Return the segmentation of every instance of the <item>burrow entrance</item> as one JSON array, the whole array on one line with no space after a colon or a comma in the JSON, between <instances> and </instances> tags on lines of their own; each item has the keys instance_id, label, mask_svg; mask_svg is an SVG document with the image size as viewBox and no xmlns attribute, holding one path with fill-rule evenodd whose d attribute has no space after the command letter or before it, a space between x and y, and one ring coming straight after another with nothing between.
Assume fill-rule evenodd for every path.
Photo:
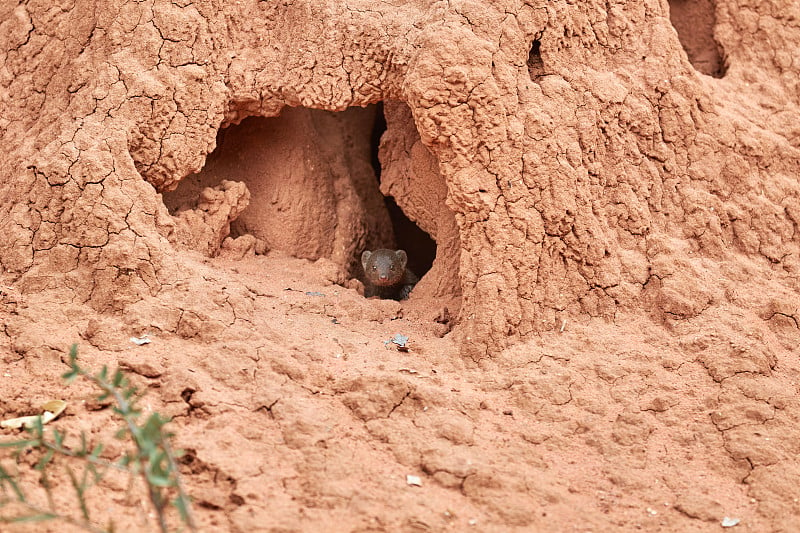
<instances>
[{"instance_id":1,"label":"burrow entrance","mask_svg":"<svg viewBox=\"0 0 800 533\"><path fill-rule=\"evenodd\" d=\"M698 72L717 78L722 78L727 70L723 47L714 39L714 29L716 25L715 0L669 0L670 14L671 21L678 34L679 39L691 63Z\"/></svg>"},{"instance_id":2,"label":"burrow entrance","mask_svg":"<svg viewBox=\"0 0 800 533\"><path fill-rule=\"evenodd\" d=\"M397 248L414 252L409 255L408 268L420 277L429 271L436 256L436 243L429 234L424 231L406 216L393 197L385 196L384 201L391 223ZM380 141L387 128L384 112L384 106L381 102L375 105L375 117L371 137L371 162L378 186L380 186L381 176L381 163L379 157Z\"/></svg>"},{"instance_id":3,"label":"burrow entrance","mask_svg":"<svg viewBox=\"0 0 800 533\"><path fill-rule=\"evenodd\" d=\"M431 267L436 256L436 241L405 215L395 199L380 193L382 169L379 154L380 141L387 128L382 102L362 108L351 108L338 113L306 108L285 108L278 117L250 117L218 131L216 150L210 153L202 171L183 179L175 190L163 194L164 202L172 216L196 209L203 200L203 190L220 186L225 180L244 183L250 192L249 204L230 225L230 237L252 235L264 243L267 249L279 249L296 256L311 259L327 256L344 267L352 277L361 277L360 255L364 249L401 248L407 251L410 269L421 278Z\"/></svg>"},{"instance_id":4,"label":"burrow entrance","mask_svg":"<svg viewBox=\"0 0 800 533\"><path fill-rule=\"evenodd\" d=\"M528 71L530 76L533 81L538 81L538 79L545 75L545 69L543 60L541 54L541 32L532 42L527 62Z\"/></svg>"}]
</instances>

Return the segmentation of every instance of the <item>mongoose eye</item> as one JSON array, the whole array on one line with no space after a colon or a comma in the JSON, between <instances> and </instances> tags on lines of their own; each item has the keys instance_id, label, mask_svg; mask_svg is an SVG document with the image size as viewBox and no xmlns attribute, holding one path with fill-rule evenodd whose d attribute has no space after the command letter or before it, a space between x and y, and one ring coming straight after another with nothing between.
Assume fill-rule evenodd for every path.
<instances>
[{"instance_id":1,"label":"mongoose eye","mask_svg":"<svg viewBox=\"0 0 800 533\"><path fill-rule=\"evenodd\" d=\"M373 265L372 269L373 271L377 271L377 266L375 265Z\"/></svg>"}]
</instances>

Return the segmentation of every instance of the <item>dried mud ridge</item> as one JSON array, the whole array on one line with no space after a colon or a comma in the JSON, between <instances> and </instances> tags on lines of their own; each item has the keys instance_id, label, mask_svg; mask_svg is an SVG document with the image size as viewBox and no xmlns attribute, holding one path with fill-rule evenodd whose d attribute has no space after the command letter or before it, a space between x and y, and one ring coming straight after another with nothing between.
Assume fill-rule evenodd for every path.
<instances>
[{"instance_id":1,"label":"dried mud ridge","mask_svg":"<svg viewBox=\"0 0 800 533\"><path fill-rule=\"evenodd\" d=\"M56 426L109 438L111 413L80 386L63 387L67 348L78 340L85 362L123 367L148 393L150 408L172 417L178 446L187 449L185 478L205 530L336 531L602 531L718 531L724 518L738 518L740 531L800 531L798 444L800 147L799 6L756 1L582 2L325 2L174 3L151 0L137 3L21 4L0 6L0 351L0 419L26 414L43 401L59 396L70 404ZM363 249L403 248L420 280L407 302L365 299L358 277ZM135 532L149 530L138 505L111 483L91 505L100 515L111 512ZM397 333L410 337L406 353L389 341ZM155 342L137 347L128 339L145 333Z\"/></svg>"}]
</instances>

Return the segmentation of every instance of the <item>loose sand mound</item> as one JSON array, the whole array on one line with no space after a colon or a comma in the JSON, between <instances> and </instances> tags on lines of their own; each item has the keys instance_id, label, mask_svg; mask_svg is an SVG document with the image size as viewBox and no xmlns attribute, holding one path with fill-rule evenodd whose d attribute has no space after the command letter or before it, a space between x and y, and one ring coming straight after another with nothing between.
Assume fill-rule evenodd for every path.
<instances>
[{"instance_id":1,"label":"loose sand mound","mask_svg":"<svg viewBox=\"0 0 800 533\"><path fill-rule=\"evenodd\" d=\"M800 531L798 401L800 162L800 8L792 3L714 1L628 2L310 2L26 4L0 6L0 320L0 418L19 416L53 396L71 404L55 425L109 441L114 430L109 410L91 401L88 385L63 386L67 347L77 341L86 366L121 365L148 394L146 408L172 416L176 445L186 450L184 479L204 529L239 531L603 531L717 531L724 517L739 518L741 531ZM402 246L421 280L407 302L364 299L358 271L361 250ZM152 528L123 485L110 482L89 502L100 518L111 515L132 532ZM385 342L398 332L411 338L408 353ZM145 333L154 341L138 347L128 339ZM420 476L421 486L408 485L406 475Z\"/></svg>"}]
</instances>

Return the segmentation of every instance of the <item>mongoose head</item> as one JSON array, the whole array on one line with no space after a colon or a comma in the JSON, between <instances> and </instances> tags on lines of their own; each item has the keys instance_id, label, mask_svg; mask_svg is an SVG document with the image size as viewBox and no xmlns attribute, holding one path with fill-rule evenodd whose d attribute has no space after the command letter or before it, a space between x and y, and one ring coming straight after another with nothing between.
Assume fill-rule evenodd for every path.
<instances>
[{"instance_id":1,"label":"mongoose head","mask_svg":"<svg viewBox=\"0 0 800 533\"><path fill-rule=\"evenodd\" d=\"M402 282L405 276L405 272L407 263L407 253L403 250L397 250L379 249L374 251L364 251L362 255L362 264L367 280L374 285L383 286L392 286Z\"/></svg>"}]
</instances>

